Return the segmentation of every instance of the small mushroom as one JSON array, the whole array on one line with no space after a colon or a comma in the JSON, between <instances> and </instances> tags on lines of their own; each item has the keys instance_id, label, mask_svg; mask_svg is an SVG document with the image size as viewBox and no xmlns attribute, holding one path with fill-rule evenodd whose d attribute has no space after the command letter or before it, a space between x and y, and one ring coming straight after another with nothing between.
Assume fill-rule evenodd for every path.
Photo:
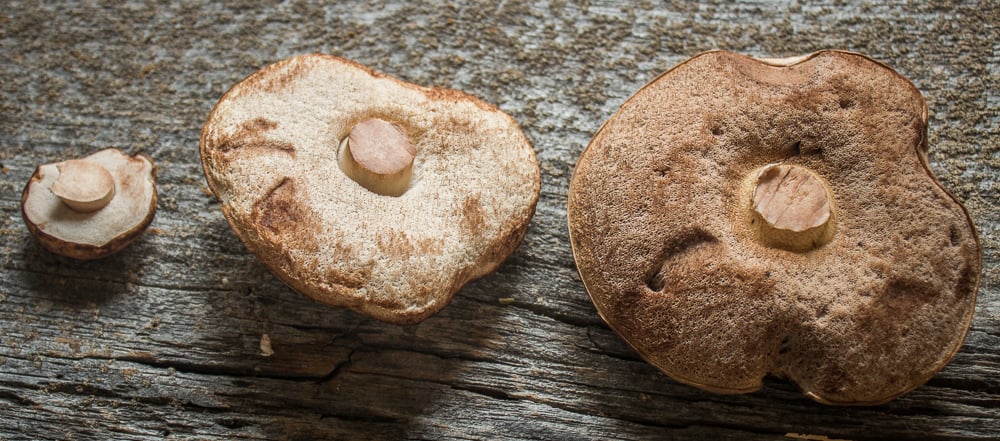
<instances>
[{"instance_id":1,"label":"small mushroom","mask_svg":"<svg viewBox=\"0 0 1000 441\"><path fill-rule=\"evenodd\" d=\"M534 213L540 187L540 172L532 146L514 120L499 109L461 92L416 86L335 56L315 54L295 57L267 66L234 86L220 99L206 121L201 138L201 157L208 184L221 203L223 214L237 235L267 267L292 288L320 302L349 308L383 321L399 324L417 323L442 309L462 286L495 270L519 244Z\"/></svg>"},{"instance_id":2,"label":"small mushroom","mask_svg":"<svg viewBox=\"0 0 1000 441\"><path fill-rule=\"evenodd\" d=\"M22 193L22 213L28 229L43 247L56 254L83 260L97 259L118 252L129 244L143 232L154 218L157 196L155 182L155 170L151 160L143 155L130 157L115 149L106 149L81 159L75 159L38 166Z\"/></svg>"},{"instance_id":3,"label":"small mushroom","mask_svg":"<svg viewBox=\"0 0 1000 441\"><path fill-rule=\"evenodd\" d=\"M927 114L925 102L913 84L886 66L861 55L839 51L824 51L799 57L761 60L718 50L694 57L651 81L627 101L594 136L578 162L569 189L568 213L571 242L580 276L600 315L644 358L676 380L718 393L744 393L759 389L766 374L792 380L811 398L824 403L869 405L885 402L926 382L958 352L970 324L980 280L981 248L972 220L959 201L942 188L926 162Z\"/></svg>"}]
</instances>

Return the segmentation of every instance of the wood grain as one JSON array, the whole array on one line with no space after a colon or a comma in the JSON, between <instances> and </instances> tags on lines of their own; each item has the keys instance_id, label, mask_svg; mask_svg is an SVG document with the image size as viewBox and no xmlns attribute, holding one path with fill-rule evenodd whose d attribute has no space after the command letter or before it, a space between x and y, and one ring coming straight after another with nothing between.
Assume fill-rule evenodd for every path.
<instances>
[{"instance_id":1,"label":"wood grain","mask_svg":"<svg viewBox=\"0 0 1000 441\"><path fill-rule=\"evenodd\" d=\"M286 3L272 9L253 2L184 3L170 6L132 2L117 9L88 2L9 2L0 13L0 302L0 439L713 439L790 439L790 433L837 439L994 439L1000 431L1000 268L996 227L1000 224L1000 97L1000 6L996 2L868 3L822 1L809 5L745 0L733 3L506 2L444 5L431 2ZM761 392L738 396L715 395L675 383L644 362L599 319L575 272L565 221L566 190L576 158L593 133L629 95L667 68L705 49L723 48L761 56L792 56L831 46L866 53L910 77L929 101L931 167L973 214L984 245L984 276L975 318L965 345L950 365L926 385L886 405L860 408L828 407L811 402L788 383L770 378ZM542 196L525 241L498 272L465 287L442 312L417 326L395 327L315 303L285 287L251 256L228 227L206 187L198 159L198 134L210 109L227 88L267 63L307 52L334 53L423 85L460 89L500 106L521 124L538 153L543 175ZM46 253L29 235L19 215L20 191L38 164L86 154L110 146L150 155L157 164L161 199L151 230L121 254L95 262L76 262ZM267 334L274 355L262 356L261 337Z\"/></svg>"}]
</instances>

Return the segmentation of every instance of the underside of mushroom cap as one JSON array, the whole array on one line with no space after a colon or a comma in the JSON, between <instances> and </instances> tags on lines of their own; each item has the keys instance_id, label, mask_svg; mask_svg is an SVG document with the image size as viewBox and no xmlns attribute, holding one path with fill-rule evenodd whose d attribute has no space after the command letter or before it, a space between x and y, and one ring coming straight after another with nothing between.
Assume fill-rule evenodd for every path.
<instances>
[{"instance_id":1,"label":"underside of mushroom cap","mask_svg":"<svg viewBox=\"0 0 1000 441\"><path fill-rule=\"evenodd\" d=\"M926 109L922 97L910 82L884 65L857 54L828 50L794 59L764 62L722 51L703 54L677 66L641 89L601 128L582 155L571 182L568 210L571 239L580 275L601 316L646 359L677 380L717 392L732 393L756 391L767 373L791 379L817 401L841 404L877 404L921 385L942 368L960 347L972 318L981 264L981 249L971 220L962 205L942 188L926 165ZM829 187L832 230L829 237L804 247L782 247L761 239L751 183L771 163L801 168Z\"/></svg>"},{"instance_id":2,"label":"underside of mushroom cap","mask_svg":"<svg viewBox=\"0 0 1000 441\"><path fill-rule=\"evenodd\" d=\"M94 259L104 257L119 251L139 236L151 222L155 214L157 195L155 183L155 168L151 160L143 155L129 156L116 149L105 149L76 161L84 161L98 166L109 173L114 183L113 196L101 208L91 211L79 211L66 203L51 189L59 178L62 162L40 165L27 184L22 195L22 212L28 228L44 247L57 254L78 259Z\"/></svg>"},{"instance_id":3,"label":"underside of mushroom cap","mask_svg":"<svg viewBox=\"0 0 1000 441\"><path fill-rule=\"evenodd\" d=\"M444 307L464 283L494 271L519 243L533 214L540 186L540 172L532 147L514 120L497 108L458 91L422 88L338 57L314 54L291 58L263 68L229 90L212 111L201 135L201 155L208 183L222 203L223 214L237 235L279 278L298 291L326 304L348 307L381 320L401 324L419 322ZM337 161L352 156L339 150L362 139L347 140L357 126L374 121L381 127L379 137L367 132L365 142L390 134L390 144L403 148L391 156L404 157L403 184L379 189ZM359 164L374 176L380 171L363 160Z\"/></svg>"}]
</instances>

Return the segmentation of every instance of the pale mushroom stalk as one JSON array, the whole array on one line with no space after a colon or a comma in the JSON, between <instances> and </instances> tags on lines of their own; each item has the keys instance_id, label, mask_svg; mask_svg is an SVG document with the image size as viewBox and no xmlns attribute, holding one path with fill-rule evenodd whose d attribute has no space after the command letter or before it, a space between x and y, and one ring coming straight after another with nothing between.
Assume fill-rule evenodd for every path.
<instances>
[{"instance_id":1,"label":"pale mushroom stalk","mask_svg":"<svg viewBox=\"0 0 1000 441\"><path fill-rule=\"evenodd\" d=\"M755 174L751 204L752 212L752 223L761 241L770 246L795 251L804 252L818 247L829 241L833 232L831 195L826 183L816 174L801 166L786 164L771 164L759 170Z\"/></svg>"},{"instance_id":2,"label":"pale mushroom stalk","mask_svg":"<svg viewBox=\"0 0 1000 441\"><path fill-rule=\"evenodd\" d=\"M354 126L347 137L342 141L338 154L338 163L342 170L352 179L367 189L377 194L391 196L400 196L408 189L412 176L412 165L417 151L404 129L397 125L378 118L370 118Z\"/></svg>"},{"instance_id":3,"label":"pale mushroom stalk","mask_svg":"<svg viewBox=\"0 0 1000 441\"><path fill-rule=\"evenodd\" d=\"M114 179L108 170L99 164L93 162L81 160L67 160L57 166L60 174L49 190L65 204L75 211L83 213L88 213L96 211L106 206L114 196L115 192Z\"/></svg>"}]
</instances>

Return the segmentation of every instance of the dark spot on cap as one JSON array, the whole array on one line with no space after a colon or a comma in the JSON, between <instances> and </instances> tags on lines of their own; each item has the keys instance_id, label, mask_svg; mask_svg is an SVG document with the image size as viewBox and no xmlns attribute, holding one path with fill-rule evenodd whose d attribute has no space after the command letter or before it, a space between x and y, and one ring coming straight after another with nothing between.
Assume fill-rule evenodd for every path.
<instances>
[{"instance_id":1,"label":"dark spot on cap","mask_svg":"<svg viewBox=\"0 0 1000 441\"><path fill-rule=\"evenodd\" d=\"M928 302L939 294L933 287L919 281L907 279L896 279L890 281L887 285L880 300L892 308L906 310L914 309L918 303Z\"/></svg>"},{"instance_id":2,"label":"dark spot on cap","mask_svg":"<svg viewBox=\"0 0 1000 441\"><path fill-rule=\"evenodd\" d=\"M655 261L657 265L649 271L649 275L646 278L646 284L649 289L657 292L663 290L669 277L671 271L670 264L681 255L703 245L715 243L717 240L706 231L699 229L695 229L684 234L668 242L664 247L659 256Z\"/></svg>"},{"instance_id":3,"label":"dark spot on cap","mask_svg":"<svg viewBox=\"0 0 1000 441\"><path fill-rule=\"evenodd\" d=\"M474 234L478 235L483 229L485 223L480 201L477 197L466 197L462 205L463 219L463 226Z\"/></svg>"},{"instance_id":4,"label":"dark spot on cap","mask_svg":"<svg viewBox=\"0 0 1000 441\"><path fill-rule=\"evenodd\" d=\"M779 355L783 355L789 352L791 349L790 345L791 341L791 337L786 335L781 340L778 352Z\"/></svg>"},{"instance_id":5,"label":"dark spot on cap","mask_svg":"<svg viewBox=\"0 0 1000 441\"><path fill-rule=\"evenodd\" d=\"M256 118L243 122L235 132L229 136L220 136L216 144L216 150L224 154L239 150L272 151L280 151L294 156L295 150L294 146L289 142L270 139L266 136L266 132L271 131L278 127L278 122L262 118Z\"/></svg>"},{"instance_id":6,"label":"dark spot on cap","mask_svg":"<svg viewBox=\"0 0 1000 441\"><path fill-rule=\"evenodd\" d=\"M280 183L270 190L266 196L253 205L251 217L253 224L258 226L261 233L268 241L285 247L296 246L314 250L317 246L314 239L320 231L320 225L317 215L306 205L298 191L295 181L291 178L286 177Z\"/></svg>"},{"instance_id":7,"label":"dark spot on cap","mask_svg":"<svg viewBox=\"0 0 1000 441\"><path fill-rule=\"evenodd\" d=\"M295 80L305 75L313 63L317 59L313 56L307 55L294 58L280 62L259 71L250 78L252 82L252 87L262 92L269 93L275 93L284 89L291 87Z\"/></svg>"},{"instance_id":8,"label":"dark spot on cap","mask_svg":"<svg viewBox=\"0 0 1000 441\"><path fill-rule=\"evenodd\" d=\"M371 274L371 267L374 265L369 265L346 272L331 268L327 272L326 277L328 282L342 286L351 289L357 289L363 287L367 282Z\"/></svg>"},{"instance_id":9,"label":"dark spot on cap","mask_svg":"<svg viewBox=\"0 0 1000 441\"><path fill-rule=\"evenodd\" d=\"M951 225L949 233L949 238L951 246L959 246L961 237L958 229L955 225Z\"/></svg>"}]
</instances>

